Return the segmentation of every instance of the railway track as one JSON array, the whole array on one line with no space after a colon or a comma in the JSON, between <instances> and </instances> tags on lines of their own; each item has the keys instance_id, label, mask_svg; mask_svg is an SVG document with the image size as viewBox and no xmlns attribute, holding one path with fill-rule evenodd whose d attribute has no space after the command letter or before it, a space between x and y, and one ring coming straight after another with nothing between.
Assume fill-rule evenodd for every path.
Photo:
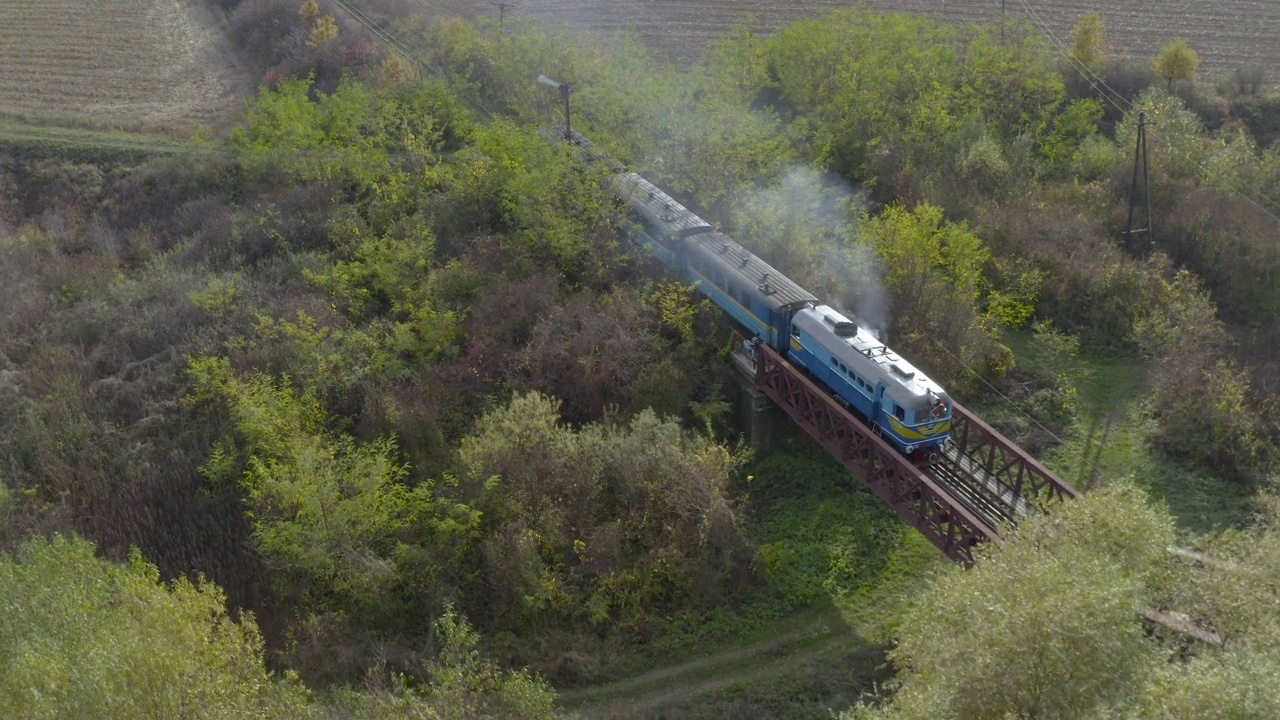
<instances>
[{"instance_id":1,"label":"railway track","mask_svg":"<svg viewBox=\"0 0 1280 720\"><path fill-rule=\"evenodd\" d=\"M964 476L952 467L940 464L920 468L922 472L958 502L989 526L995 528L1016 521L1016 513L1010 505L1001 502L989 492L976 478Z\"/></svg>"},{"instance_id":2,"label":"railway track","mask_svg":"<svg viewBox=\"0 0 1280 720\"><path fill-rule=\"evenodd\" d=\"M1034 512L1033 506L1023 497L991 475L979 462L961 452L957 446L949 441L940 448L941 459L936 463L920 468L924 473L949 492L972 512L994 527L1016 523Z\"/></svg>"}]
</instances>

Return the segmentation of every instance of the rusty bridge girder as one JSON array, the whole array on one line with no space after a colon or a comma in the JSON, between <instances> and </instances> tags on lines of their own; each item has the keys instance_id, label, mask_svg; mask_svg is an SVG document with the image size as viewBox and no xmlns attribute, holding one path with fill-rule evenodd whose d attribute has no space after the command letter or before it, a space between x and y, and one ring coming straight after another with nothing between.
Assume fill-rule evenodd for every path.
<instances>
[{"instance_id":1,"label":"rusty bridge girder","mask_svg":"<svg viewBox=\"0 0 1280 720\"><path fill-rule=\"evenodd\" d=\"M997 530L981 520L935 483L859 419L839 404L833 397L766 345L758 345L755 382L778 406L882 500L888 504L951 559L967 564L973 563L972 547L980 542L1001 542Z\"/></svg>"},{"instance_id":2,"label":"rusty bridge girder","mask_svg":"<svg viewBox=\"0 0 1280 720\"><path fill-rule=\"evenodd\" d=\"M991 478L1005 487L1032 507L1045 508L1049 502L1078 498L1082 494L1072 486L1056 476L1033 457L961 405L955 402L950 439L960 454L967 457Z\"/></svg>"}]
</instances>

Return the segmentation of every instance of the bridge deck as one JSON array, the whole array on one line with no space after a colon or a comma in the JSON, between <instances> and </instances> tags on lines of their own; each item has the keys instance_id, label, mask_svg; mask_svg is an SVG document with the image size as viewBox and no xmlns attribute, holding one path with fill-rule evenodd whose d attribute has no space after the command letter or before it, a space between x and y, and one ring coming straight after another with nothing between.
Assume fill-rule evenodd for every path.
<instances>
[{"instance_id":1,"label":"bridge deck","mask_svg":"<svg viewBox=\"0 0 1280 720\"><path fill-rule=\"evenodd\" d=\"M817 385L768 346L759 345L755 376L757 385L783 410L870 489L951 558L964 563L973 563L972 547L982 541L1001 542L996 528L915 466L875 433L860 419L841 406L827 391Z\"/></svg>"}]
</instances>

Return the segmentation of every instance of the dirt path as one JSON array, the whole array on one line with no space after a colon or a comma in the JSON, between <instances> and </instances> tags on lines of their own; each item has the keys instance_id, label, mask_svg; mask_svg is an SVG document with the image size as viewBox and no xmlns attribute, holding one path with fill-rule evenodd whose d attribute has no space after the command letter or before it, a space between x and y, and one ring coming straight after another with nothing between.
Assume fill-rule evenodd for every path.
<instances>
[{"instance_id":1,"label":"dirt path","mask_svg":"<svg viewBox=\"0 0 1280 720\"><path fill-rule=\"evenodd\" d=\"M620 720L634 718L660 717L661 711L737 686L745 686L777 677L824 658L868 647L867 643L849 628L833 608L820 614L798 619L794 625L769 638L697 657L607 685L561 691L560 698L562 705L582 718Z\"/></svg>"}]
</instances>

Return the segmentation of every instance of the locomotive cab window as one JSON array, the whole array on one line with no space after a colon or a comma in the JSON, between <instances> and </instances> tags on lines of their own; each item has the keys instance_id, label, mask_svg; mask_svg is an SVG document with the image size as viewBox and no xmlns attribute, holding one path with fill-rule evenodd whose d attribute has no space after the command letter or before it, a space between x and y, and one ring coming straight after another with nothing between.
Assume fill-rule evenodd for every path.
<instances>
[{"instance_id":1,"label":"locomotive cab window","mask_svg":"<svg viewBox=\"0 0 1280 720\"><path fill-rule=\"evenodd\" d=\"M905 421L905 411L903 407L899 406L895 406L895 416L900 420Z\"/></svg>"}]
</instances>

